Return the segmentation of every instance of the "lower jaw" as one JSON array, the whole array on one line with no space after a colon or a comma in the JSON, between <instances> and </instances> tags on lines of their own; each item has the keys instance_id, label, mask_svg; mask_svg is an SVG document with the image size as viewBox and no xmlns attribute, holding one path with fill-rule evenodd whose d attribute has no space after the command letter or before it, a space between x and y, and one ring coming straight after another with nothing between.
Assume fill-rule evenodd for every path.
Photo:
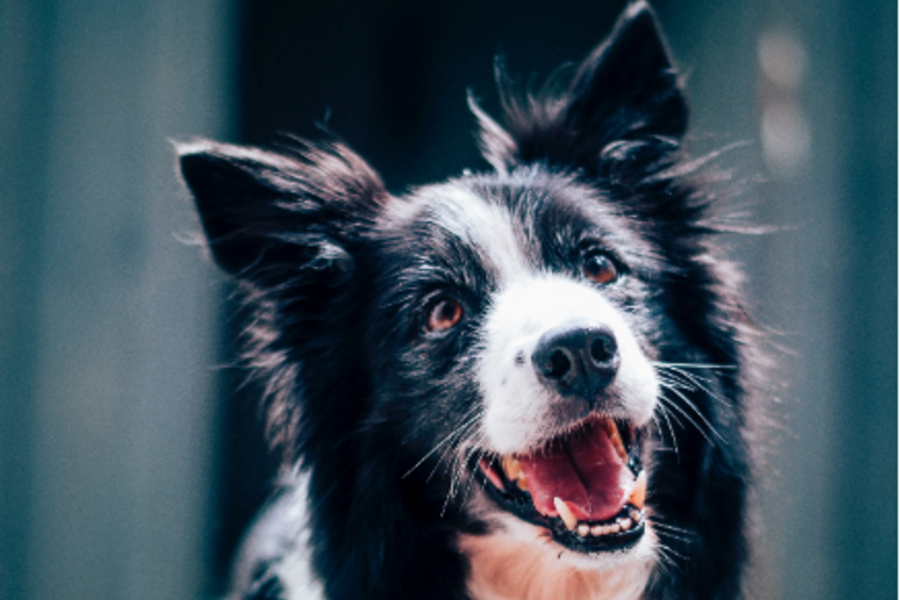
<instances>
[{"instance_id":1,"label":"lower jaw","mask_svg":"<svg viewBox=\"0 0 900 600\"><path fill-rule=\"evenodd\" d=\"M544 529L554 541L569 550L585 554L605 552L621 552L626 551L639 543L646 531L644 510L628 503L612 518L602 521L580 521L570 529L561 518L546 516L537 511L525 495L501 491L492 483L477 466L473 465L473 471L478 474L482 487L497 506L523 521Z\"/></svg>"},{"instance_id":2,"label":"lower jaw","mask_svg":"<svg viewBox=\"0 0 900 600\"><path fill-rule=\"evenodd\" d=\"M609 552L625 551L634 546L640 541L645 532L645 520L643 511L627 504L616 517L602 522L580 522L572 531L560 523L552 523L549 529L554 540L558 543L571 550L584 553Z\"/></svg>"}]
</instances>

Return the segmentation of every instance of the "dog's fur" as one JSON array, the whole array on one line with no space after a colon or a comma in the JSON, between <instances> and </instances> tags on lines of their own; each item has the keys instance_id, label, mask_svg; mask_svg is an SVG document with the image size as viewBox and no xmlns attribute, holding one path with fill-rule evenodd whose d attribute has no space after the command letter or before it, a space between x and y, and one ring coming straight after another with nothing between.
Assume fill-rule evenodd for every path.
<instances>
[{"instance_id":1,"label":"dog's fur","mask_svg":"<svg viewBox=\"0 0 900 600\"><path fill-rule=\"evenodd\" d=\"M235 573L233 599L532 599L739 598L747 551L745 501L751 468L746 429L756 336L740 304L738 270L723 258L714 238L725 229L710 216L714 196L701 172L706 160L687 160L680 148L688 117L682 86L647 4L629 5L610 37L580 64L567 87L520 99L503 88L503 125L469 102L480 124L482 152L493 169L392 196L366 163L341 142L299 142L281 153L201 141L179 146L182 173L195 199L214 260L239 282L253 314L246 331L245 362L265 389L269 432L293 469L247 539ZM536 478L557 476L546 464L574 451L589 439L618 483L590 493L580 518L589 527L614 520L622 534L581 534L567 526L560 506L539 508L501 476L501 462L514 456L526 466L535 498L550 486ZM599 431L613 422L622 430L628 454L612 459L613 434ZM574 349L588 335L592 367ZM649 481L645 511L638 489L641 469ZM564 464L585 466L571 455Z\"/></svg>"}]
</instances>

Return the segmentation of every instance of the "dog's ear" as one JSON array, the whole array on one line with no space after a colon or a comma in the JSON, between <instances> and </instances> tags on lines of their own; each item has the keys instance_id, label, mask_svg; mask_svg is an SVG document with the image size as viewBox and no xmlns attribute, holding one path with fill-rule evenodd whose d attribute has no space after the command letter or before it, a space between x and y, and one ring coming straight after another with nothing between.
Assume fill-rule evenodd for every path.
<instances>
[{"instance_id":1,"label":"dog's ear","mask_svg":"<svg viewBox=\"0 0 900 600\"><path fill-rule=\"evenodd\" d=\"M347 254L345 248L366 224L374 219L388 195L379 177L361 158L344 145L335 143L313 145L306 142L293 154L278 154L261 150L206 141L177 145L182 175L194 197L213 257L224 270L233 275L263 283L269 276L277 280L281 271L316 262L320 268Z\"/></svg>"},{"instance_id":2,"label":"dog's ear","mask_svg":"<svg viewBox=\"0 0 900 600\"><path fill-rule=\"evenodd\" d=\"M578 66L570 85L561 93L551 90L538 97L519 100L508 89L499 73L506 128L501 127L470 102L481 124L481 144L487 161L502 171L517 164L539 162L584 171L591 175L601 174L613 162L638 160L645 162L659 159L678 147L687 126L688 112L680 79L674 68L652 9L642 0L630 5L623 13L610 36Z\"/></svg>"},{"instance_id":3,"label":"dog's ear","mask_svg":"<svg viewBox=\"0 0 900 600\"><path fill-rule=\"evenodd\" d=\"M651 8L643 1L632 5L624 12L609 39L592 52L580 66L570 88L565 114L567 122L587 136L600 136L602 141L643 137L664 138L676 143L682 137L687 127L688 113L680 79L674 68L661 32Z\"/></svg>"}]
</instances>

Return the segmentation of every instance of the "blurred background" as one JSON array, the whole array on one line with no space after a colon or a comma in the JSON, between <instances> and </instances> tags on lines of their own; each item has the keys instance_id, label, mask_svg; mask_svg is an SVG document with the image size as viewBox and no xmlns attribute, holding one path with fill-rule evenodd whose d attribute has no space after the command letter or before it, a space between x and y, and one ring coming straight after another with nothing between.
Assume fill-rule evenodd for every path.
<instances>
[{"instance_id":1,"label":"blurred background","mask_svg":"<svg viewBox=\"0 0 900 600\"><path fill-rule=\"evenodd\" d=\"M520 82L539 82L561 63L581 59L608 31L624 2L595 2L359 0L0 0L0 600L213 598L222 589L225 566L244 525L265 495L273 465L260 440L252 392L233 393L239 375L227 368L237 324L229 286L189 240L199 226L178 180L170 141L209 136L228 141L270 145L281 131L317 137L316 123L327 124L379 168L392 191L481 167L464 98L467 86L496 115L492 60L500 52ZM758 504L763 574L754 577L757 597L795 599L889 598L897 595L897 9L891 0L658 0L655 4L694 105L691 145L697 153L745 141L723 159L745 190L734 209L778 230L760 238L730 240L734 257L747 265L751 312L773 335L781 387L770 403L777 426Z\"/></svg>"}]
</instances>

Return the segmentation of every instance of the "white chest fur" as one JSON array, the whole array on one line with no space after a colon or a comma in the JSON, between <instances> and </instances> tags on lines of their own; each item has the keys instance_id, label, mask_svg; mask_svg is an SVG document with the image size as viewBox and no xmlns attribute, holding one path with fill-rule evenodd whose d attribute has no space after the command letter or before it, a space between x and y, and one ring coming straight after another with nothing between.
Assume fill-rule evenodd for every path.
<instances>
[{"instance_id":1,"label":"white chest fur","mask_svg":"<svg viewBox=\"0 0 900 600\"><path fill-rule=\"evenodd\" d=\"M653 560L634 558L608 568L586 568L572 564L565 555L572 553L561 549L548 538L544 543L527 542L518 537L500 533L486 536L461 536L459 545L470 561L471 569L468 585L471 598L479 600L638 600L647 586Z\"/></svg>"}]
</instances>

